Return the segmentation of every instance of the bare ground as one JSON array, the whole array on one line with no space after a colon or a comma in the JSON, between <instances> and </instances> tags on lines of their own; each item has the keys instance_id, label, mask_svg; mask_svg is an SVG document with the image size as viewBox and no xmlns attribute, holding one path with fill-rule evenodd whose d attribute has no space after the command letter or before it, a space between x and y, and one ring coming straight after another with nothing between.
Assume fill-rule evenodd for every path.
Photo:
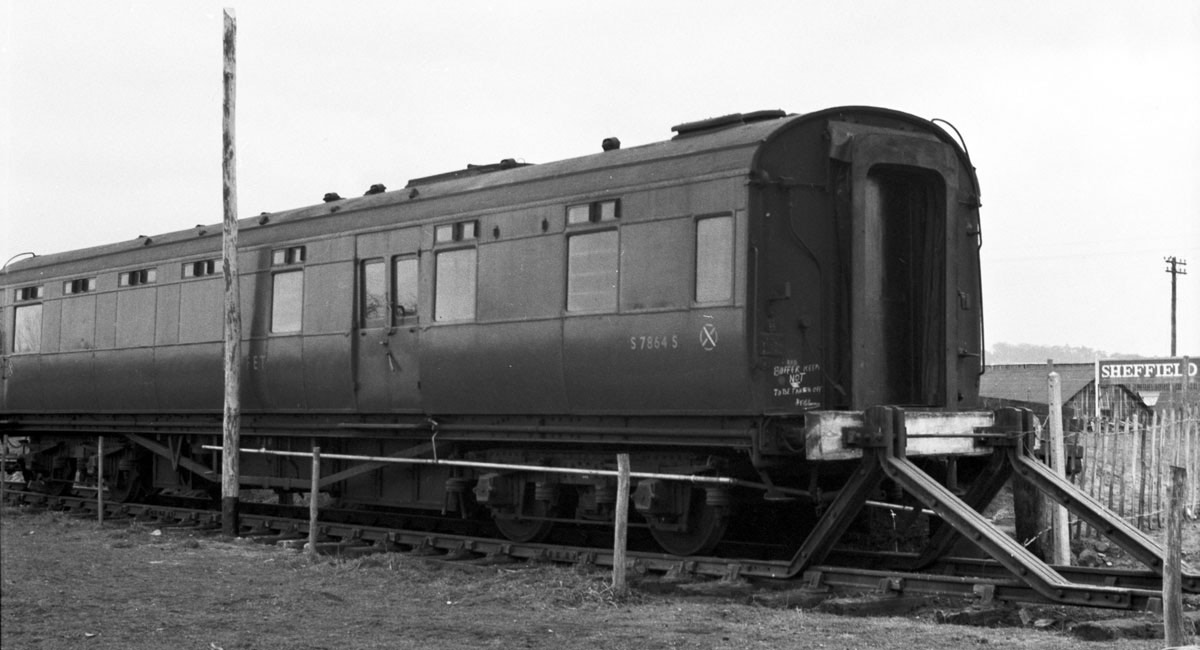
<instances>
[{"instance_id":1,"label":"bare ground","mask_svg":"<svg viewBox=\"0 0 1200 650\"><path fill-rule=\"evenodd\" d=\"M122 649L194 648L199 650L357 648L551 648L559 650L590 648L800 648L914 650L921 648L962 649L972 647L1034 649L1110 648L1159 649L1163 640L1090 643L1077 640L1065 631L1077 614L1051 608L1033 613L1043 627L969 627L935 623L931 608L909 618L855 618L757 605L737 590L721 596L656 595L636 589L631 596L616 600L608 588L608 574L554 566L451 566L393 553L356 560L309 559L298 552L248 542L113 522L101 528L95 522L55 513L32 513L6 506L0 514L0 646L6 650L63 648Z\"/></svg>"}]
</instances>

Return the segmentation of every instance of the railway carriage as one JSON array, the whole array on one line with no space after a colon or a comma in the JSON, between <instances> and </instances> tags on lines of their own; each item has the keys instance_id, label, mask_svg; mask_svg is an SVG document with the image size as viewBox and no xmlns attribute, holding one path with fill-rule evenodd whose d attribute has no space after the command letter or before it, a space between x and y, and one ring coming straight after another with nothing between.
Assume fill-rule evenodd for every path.
<instances>
[{"instance_id":1,"label":"railway carriage","mask_svg":"<svg viewBox=\"0 0 1200 650\"><path fill-rule=\"evenodd\" d=\"M864 451L853 439L871 406L903 406L909 455L929 457L931 470L952 484L957 462L982 463L990 451L968 435L993 423L992 414L975 410L982 364L979 187L967 153L944 130L926 120L883 108L845 107L798 115L763 111L679 124L667 141L535 165L506 161L413 180L405 188L345 199L329 194L317 205L241 220L238 262L243 319L242 432L244 447L379 457L476 461L504 468L329 461L321 484L345 506L492 518L502 534L519 541L542 540L557 527L610 525L615 497L613 479L598 473L560 474L551 469L611 470L615 452L630 452L639 478L633 500L641 522L665 550L684 555L711 551L736 517L746 517L753 536L770 537L762 512L821 512L822 495L842 491ZM212 494L219 481L221 429L222 290L219 225L199 227L110 245L14 261L0 273L3 370L0 431L29 439L25 464L35 485L52 493L79 487L102 461L115 497ZM308 489L308 467L291 458L244 456L241 484L288 493ZM100 434L107 438L104 459L95 457Z\"/></svg>"}]
</instances>

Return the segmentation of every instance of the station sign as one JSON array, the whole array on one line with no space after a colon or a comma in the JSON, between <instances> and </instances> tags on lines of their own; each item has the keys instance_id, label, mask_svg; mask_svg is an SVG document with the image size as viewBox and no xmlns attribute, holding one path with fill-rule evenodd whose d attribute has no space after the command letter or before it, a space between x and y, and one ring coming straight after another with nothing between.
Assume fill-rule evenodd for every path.
<instances>
[{"instance_id":1,"label":"station sign","mask_svg":"<svg viewBox=\"0 0 1200 650\"><path fill-rule=\"evenodd\" d=\"M1185 357L1175 358L1119 360L1112 359L1099 361L1099 381L1103 384L1159 384L1182 383L1184 377ZM1189 383L1198 380L1198 363L1200 359L1191 357L1187 358L1186 369Z\"/></svg>"}]
</instances>

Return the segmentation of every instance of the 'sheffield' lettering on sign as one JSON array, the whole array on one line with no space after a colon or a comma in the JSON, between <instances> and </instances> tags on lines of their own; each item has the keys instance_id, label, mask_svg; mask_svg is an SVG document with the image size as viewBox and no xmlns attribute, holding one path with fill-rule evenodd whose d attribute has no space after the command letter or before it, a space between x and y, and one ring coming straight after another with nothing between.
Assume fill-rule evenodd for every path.
<instances>
[{"instance_id":1,"label":"'sheffield' lettering on sign","mask_svg":"<svg viewBox=\"0 0 1200 650\"><path fill-rule=\"evenodd\" d=\"M1183 377L1184 358L1172 359L1108 360L1099 362L1100 378L1102 382L1106 380L1110 383L1163 383L1181 381ZM1188 376L1193 379L1198 375L1198 362L1188 360Z\"/></svg>"}]
</instances>

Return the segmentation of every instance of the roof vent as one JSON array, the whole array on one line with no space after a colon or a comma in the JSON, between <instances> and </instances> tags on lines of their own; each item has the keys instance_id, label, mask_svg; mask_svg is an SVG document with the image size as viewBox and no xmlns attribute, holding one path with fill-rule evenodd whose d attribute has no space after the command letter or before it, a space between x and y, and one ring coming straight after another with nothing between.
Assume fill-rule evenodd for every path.
<instances>
[{"instance_id":1,"label":"roof vent","mask_svg":"<svg viewBox=\"0 0 1200 650\"><path fill-rule=\"evenodd\" d=\"M620 149L621 145L620 140L615 137L607 137L602 142L602 150L607 152L608 151Z\"/></svg>"},{"instance_id":2,"label":"roof vent","mask_svg":"<svg viewBox=\"0 0 1200 650\"><path fill-rule=\"evenodd\" d=\"M786 112L776 109L743 113L737 113L691 122L684 123L673 126L671 130L677 133L676 137L680 137L700 134L762 121L778 119L786 116Z\"/></svg>"},{"instance_id":3,"label":"roof vent","mask_svg":"<svg viewBox=\"0 0 1200 650\"><path fill-rule=\"evenodd\" d=\"M373 195L382 193L386 191L386 185L377 183L370 186L370 187L364 195L365 196Z\"/></svg>"},{"instance_id":4,"label":"roof vent","mask_svg":"<svg viewBox=\"0 0 1200 650\"><path fill-rule=\"evenodd\" d=\"M338 193L334 192L329 192L324 195L323 200L326 203L342 200L342 197Z\"/></svg>"}]
</instances>

